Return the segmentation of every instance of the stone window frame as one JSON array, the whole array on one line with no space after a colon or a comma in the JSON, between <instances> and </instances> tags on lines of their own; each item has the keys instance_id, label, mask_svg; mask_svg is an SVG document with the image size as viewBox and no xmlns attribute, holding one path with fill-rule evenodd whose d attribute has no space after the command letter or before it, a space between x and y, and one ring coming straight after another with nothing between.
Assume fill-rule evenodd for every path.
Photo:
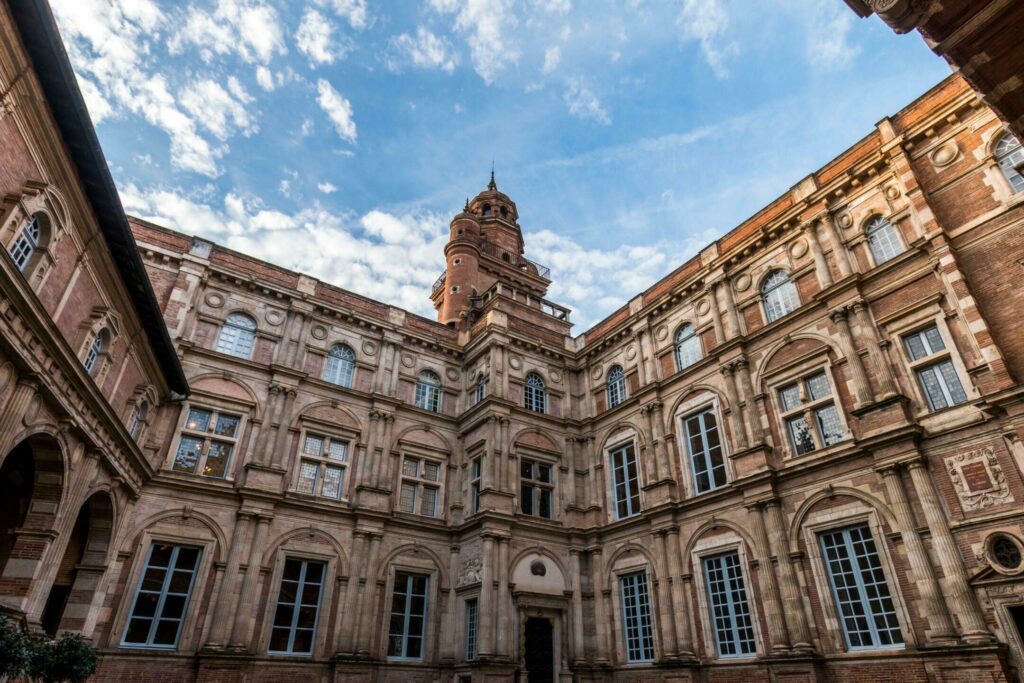
<instances>
[{"instance_id":1,"label":"stone window frame","mask_svg":"<svg viewBox=\"0 0 1024 683\"><path fill-rule=\"evenodd\" d=\"M617 662L626 667L648 667L660 660L662 653L659 628L660 622L657 602L658 598L657 589L659 579L655 571L655 567L645 555L641 554L639 558L633 558L627 563L621 558L613 561L608 577L611 594L611 605L614 654ZM647 577L648 589L648 597L653 644L653 659L632 661L627 657L625 625L620 577L644 571Z\"/></svg>"},{"instance_id":2,"label":"stone window frame","mask_svg":"<svg viewBox=\"0 0 1024 683\"><path fill-rule=\"evenodd\" d=\"M350 389L355 386L357 372L359 365L358 355L352 344L345 340L339 340L330 344L324 357L320 378L335 387ZM328 370L332 363L332 359L335 359L336 371L332 377L328 377ZM350 353L350 357L334 354L337 348L342 355L346 349ZM343 364L348 364L350 368L346 371ZM347 381L339 381L347 378Z\"/></svg>"},{"instance_id":3,"label":"stone window frame","mask_svg":"<svg viewBox=\"0 0 1024 683\"><path fill-rule=\"evenodd\" d=\"M469 515L473 515L477 513L481 510L480 502L483 489L484 473L484 469L486 466L486 456L485 451L481 450L467 456L467 460L466 465L467 469L468 495L468 511Z\"/></svg>"},{"instance_id":4,"label":"stone window frame","mask_svg":"<svg viewBox=\"0 0 1024 683\"><path fill-rule=\"evenodd\" d=\"M421 559L402 554L388 564L384 589L385 603L377 622L382 634L379 647L379 655L382 660L389 663L430 663L435 660L434 653L436 646L435 640L440 632L441 600L440 572L435 564L428 559ZM424 632L420 658L394 657L388 655L390 628L390 622L396 574L400 572L422 574L428 577L426 597L426 615L424 621Z\"/></svg>"},{"instance_id":5,"label":"stone window frame","mask_svg":"<svg viewBox=\"0 0 1024 683\"><path fill-rule=\"evenodd\" d=\"M1009 137L1015 137L1019 145L1008 156L1013 156L1019 152L1024 153L1024 142L1010 130L1004 127L999 127L993 134L987 151L992 160L994 166L1002 178L1005 190L1009 198L1015 198L1024 194L1024 186L1020 189L1016 189L1011 182L1005 169L1000 162L1000 158L997 155L997 149L1004 140ZM1018 175L1024 178L1024 172L1017 170Z\"/></svg>"},{"instance_id":6,"label":"stone window frame","mask_svg":"<svg viewBox=\"0 0 1024 683\"><path fill-rule=\"evenodd\" d=\"M220 322L216 338L215 338L212 350L223 355L238 359L251 361L260 335L259 322L256 316L252 312L242 309L235 309L227 312ZM235 352L238 346L238 337L233 341L230 350L221 350L221 342L224 331L230 328L251 334L252 338L248 354L242 355ZM252 329L245 328L235 324L229 324L229 320L232 316L245 317L252 321L253 325Z\"/></svg>"},{"instance_id":7,"label":"stone window frame","mask_svg":"<svg viewBox=\"0 0 1024 683\"><path fill-rule=\"evenodd\" d=\"M199 477L205 482L233 482L236 468L240 458L244 458L243 445L251 407L247 404L205 394L192 394L182 405L181 412L176 424L173 438L164 462L164 470L171 474L192 477ZM209 411L218 416L223 413L235 415L241 418L234 438L217 437L220 441L231 441L233 448L232 453L225 467L225 474L223 478L206 477L198 472L190 473L173 470L183 432L189 432L185 435L199 435L195 430L186 430L185 425L192 408ZM211 438L213 432L207 432L204 438Z\"/></svg>"},{"instance_id":8,"label":"stone window frame","mask_svg":"<svg viewBox=\"0 0 1024 683\"><path fill-rule=\"evenodd\" d=\"M795 270L775 265L769 265L764 273L758 281L755 300L759 302L764 326L770 325L785 318L801 309L805 303L801 299L799 289L793 276ZM775 292L786 286L792 289L792 295L795 300L795 306L773 318L770 317L765 287L767 282L775 273L782 273L786 278L786 283L781 283L772 287L767 293Z\"/></svg>"},{"instance_id":9,"label":"stone window frame","mask_svg":"<svg viewBox=\"0 0 1024 683\"><path fill-rule=\"evenodd\" d=\"M859 501L810 513L802 522L800 530L807 551L806 555L810 570L810 580L814 582L823 619L821 638L829 641L833 653L899 651L908 651L917 648L916 636L889 545L889 539L877 510ZM881 565L894 605L904 642L902 646L886 646L870 649L849 649L825 561L820 547L819 534L859 524L867 524L872 534Z\"/></svg>"},{"instance_id":10,"label":"stone window frame","mask_svg":"<svg viewBox=\"0 0 1024 683\"><path fill-rule=\"evenodd\" d=\"M557 458L533 449L524 449L520 444L516 449L517 471L516 514L536 520L555 521L560 518L558 500L558 494L560 490L558 477L560 468L560 462ZM524 479L522 475L523 460L532 463L535 467L539 465L546 466L550 469L550 482L542 483L536 476L532 479ZM522 486L525 481L532 489L534 511L530 513L523 512L522 501ZM546 517L542 516L539 511L539 490L548 490L550 495L550 516Z\"/></svg>"},{"instance_id":11,"label":"stone window frame","mask_svg":"<svg viewBox=\"0 0 1024 683\"><path fill-rule=\"evenodd\" d=\"M628 397L628 389L626 379L625 371L622 365L618 363L613 363L608 371L606 381L606 389L607 405L608 409L612 409L620 405L626 401Z\"/></svg>"},{"instance_id":12,"label":"stone window frame","mask_svg":"<svg viewBox=\"0 0 1024 683\"><path fill-rule=\"evenodd\" d=\"M136 547L137 551L128 570L125 586L132 587L121 594L110 632L109 646L116 649L143 651L168 651L186 653L197 651L203 634L196 634L197 621L206 619L208 610L203 608L202 602L206 599L205 590L210 574L219 563L216 559L216 540L148 528L143 531ZM124 637L153 543L164 543L182 546L199 547L201 553L198 566L193 577L192 585L175 648L123 644Z\"/></svg>"},{"instance_id":13,"label":"stone window frame","mask_svg":"<svg viewBox=\"0 0 1024 683\"><path fill-rule=\"evenodd\" d=\"M684 320L677 325L672 337L672 351L676 372L681 372L697 364L706 357L702 338L698 326L695 321ZM688 342L692 344L691 350L696 350L696 357L685 363L684 352L688 346ZM683 334L688 329L690 334L683 336Z\"/></svg>"},{"instance_id":14,"label":"stone window frame","mask_svg":"<svg viewBox=\"0 0 1024 683\"><path fill-rule=\"evenodd\" d=\"M861 223L861 231L867 252L872 264L875 268L895 260L909 249L905 236L898 223L893 220L895 216L888 216L879 211L872 211ZM886 226L892 231L900 248L898 252L880 262L877 255L872 247L871 237L872 233L882 231ZM878 221L879 225L873 225Z\"/></svg>"},{"instance_id":15,"label":"stone window frame","mask_svg":"<svg viewBox=\"0 0 1024 683\"><path fill-rule=\"evenodd\" d=\"M304 416L300 418L298 440L291 467L288 491L293 494L314 499L320 502L346 502L350 500L348 492L353 484L354 459L359 446L359 433L353 429L323 422ZM343 469L341 488L339 497L333 498L314 493L304 493L297 490L303 459L319 464L317 484L322 481L323 471L326 466L337 466ZM332 460L325 456L317 457L305 453L304 448L307 435L347 442L346 461Z\"/></svg>"},{"instance_id":16,"label":"stone window frame","mask_svg":"<svg viewBox=\"0 0 1024 683\"><path fill-rule=\"evenodd\" d=\"M732 451L726 429L720 397L712 391L703 390L690 399L678 405L675 410L674 419L676 427L676 441L679 446L678 450L685 498L691 498L710 494L721 489L728 487L735 477L735 473L732 460ZM723 460L726 472L726 483L722 486L702 492L696 492L696 481L686 438L685 419L708 409L713 411L719 429Z\"/></svg>"},{"instance_id":17,"label":"stone window frame","mask_svg":"<svg viewBox=\"0 0 1024 683\"><path fill-rule=\"evenodd\" d=\"M1015 568L1009 568L997 561L994 556L993 550L993 546L996 541L1002 539L1007 540L1015 546L1020 554L1024 557L1024 542L1019 535L1010 530L1003 530L997 529L988 534L985 538L982 544L982 554L992 570L1002 575L1012 577L1024 574L1024 560Z\"/></svg>"},{"instance_id":18,"label":"stone window frame","mask_svg":"<svg viewBox=\"0 0 1024 683\"><path fill-rule=\"evenodd\" d=\"M400 446L400 455L397 466L394 509L396 513L422 519L446 521L445 502L447 471L449 457L447 453L424 447L416 447L403 442ZM404 465L406 458L416 459L421 462L428 461L438 466L438 478L435 483L425 479L418 475L414 477L404 474ZM425 515L419 512L422 489L426 486L437 489L435 516ZM415 512L409 512L401 509L401 492L403 484L407 481L416 483L416 492Z\"/></svg>"},{"instance_id":19,"label":"stone window frame","mask_svg":"<svg viewBox=\"0 0 1024 683\"><path fill-rule=\"evenodd\" d=\"M523 407L528 411L539 414L548 414L549 403L547 382L541 373L536 370L530 370L524 375L523 384Z\"/></svg>"},{"instance_id":20,"label":"stone window frame","mask_svg":"<svg viewBox=\"0 0 1024 683\"><path fill-rule=\"evenodd\" d=\"M784 445L784 458L788 461L806 459L810 456L820 455L849 444L853 439L853 434L850 428L846 407L843 403L843 397L838 390L838 384L834 372L834 364L829 355L830 347L813 351L781 368L771 371L764 379L766 389ZM843 430L843 438L839 441L827 446L822 442L817 429L812 421L812 437L815 443L815 450L797 455L786 420L801 411L810 415L813 421L813 408L827 403L829 399L822 399L802 402L799 408L784 410L779 391L783 388L795 383L799 385L802 397L805 389L804 380L820 373L824 373L829 384L831 401L834 406Z\"/></svg>"},{"instance_id":21,"label":"stone window frame","mask_svg":"<svg viewBox=\"0 0 1024 683\"><path fill-rule=\"evenodd\" d=\"M691 549L689 558L693 569L692 573L700 618L702 638L706 656L713 661L752 661L765 656L765 634L762 633L760 619L760 605L754 591L753 568L759 565L748 555L745 540L731 528L726 533L698 540ZM743 573L744 583L754 636L754 654L720 657L714 632L710 600L707 588L704 559L729 552L737 552Z\"/></svg>"},{"instance_id":22,"label":"stone window frame","mask_svg":"<svg viewBox=\"0 0 1024 683\"><path fill-rule=\"evenodd\" d=\"M333 643L328 640L328 632L335 616L334 602L336 594L341 594L336 585L339 571L339 557L334 553L305 549L297 550L288 548L288 542L279 545L272 557L272 570L267 574L270 590L263 611L262 626L257 645L257 652L269 657L284 659L314 659L330 656ZM314 637L314 646L311 654L294 654L269 651L269 645L285 562L288 558L325 563L325 567Z\"/></svg>"},{"instance_id":23,"label":"stone window frame","mask_svg":"<svg viewBox=\"0 0 1024 683\"><path fill-rule=\"evenodd\" d=\"M606 494L608 503L607 518L612 523L638 517L646 509L644 489L646 479L641 452L639 434L635 429L631 428L627 430L621 430L612 436L618 437L613 440L609 440L603 450L604 466L608 472L605 478ZM630 444L633 446L637 469L638 509L631 514L624 517L618 517L618 503L615 492L615 472L611 457L613 452Z\"/></svg>"},{"instance_id":24,"label":"stone window frame","mask_svg":"<svg viewBox=\"0 0 1024 683\"><path fill-rule=\"evenodd\" d=\"M0 234L9 233L4 239L3 250L7 253L15 267L22 275L31 288L35 290L41 285L45 274L49 272L54 261L53 251L58 235L62 231L57 224L53 212L48 208L45 193L35 196L25 195L15 203L7 218L10 226L5 230L0 230ZM18 269L11 251L29 225L33 220L37 220L37 224L40 229L40 236L25 266Z\"/></svg>"},{"instance_id":25,"label":"stone window frame","mask_svg":"<svg viewBox=\"0 0 1024 683\"><path fill-rule=\"evenodd\" d=\"M463 608L462 633L461 641L463 645L462 650L463 660L467 662L477 661L479 654L479 637L481 616L480 611L478 594L462 597ZM470 648L470 620L469 616L471 602L473 606L472 648Z\"/></svg>"},{"instance_id":26,"label":"stone window frame","mask_svg":"<svg viewBox=\"0 0 1024 683\"><path fill-rule=\"evenodd\" d=\"M413 405L418 409L437 414L443 414L444 406L444 383L439 372L429 367L423 367L417 374L414 389ZM432 379L436 378L436 384Z\"/></svg>"}]
</instances>

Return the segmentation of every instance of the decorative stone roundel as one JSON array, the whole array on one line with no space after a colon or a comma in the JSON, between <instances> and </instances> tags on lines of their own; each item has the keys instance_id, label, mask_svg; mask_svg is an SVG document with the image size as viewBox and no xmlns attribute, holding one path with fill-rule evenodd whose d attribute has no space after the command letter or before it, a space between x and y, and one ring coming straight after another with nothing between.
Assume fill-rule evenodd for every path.
<instances>
[{"instance_id":1,"label":"decorative stone roundel","mask_svg":"<svg viewBox=\"0 0 1024 683\"><path fill-rule=\"evenodd\" d=\"M806 241L802 239L799 239L794 241L790 248L790 252L793 258L801 258L808 252L808 245Z\"/></svg>"},{"instance_id":2,"label":"decorative stone roundel","mask_svg":"<svg viewBox=\"0 0 1024 683\"><path fill-rule=\"evenodd\" d=\"M665 340L668 336L669 330L667 325L660 325L655 331L655 338L660 341Z\"/></svg>"},{"instance_id":3,"label":"decorative stone roundel","mask_svg":"<svg viewBox=\"0 0 1024 683\"><path fill-rule=\"evenodd\" d=\"M890 185L885 188L885 193L886 197L890 200L894 200L898 198L901 194L899 189L894 185Z\"/></svg>"},{"instance_id":4,"label":"decorative stone roundel","mask_svg":"<svg viewBox=\"0 0 1024 683\"><path fill-rule=\"evenodd\" d=\"M540 576L542 577L546 575L546 566L543 561L536 560L530 564L530 568L531 574L536 576Z\"/></svg>"},{"instance_id":5,"label":"decorative stone roundel","mask_svg":"<svg viewBox=\"0 0 1024 683\"><path fill-rule=\"evenodd\" d=\"M853 220L851 215L847 213L840 216L839 219L839 224L844 228L850 228L853 224Z\"/></svg>"},{"instance_id":6,"label":"decorative stone roundel","mask_svg":"<svg viewBox=\"0 0 1024 683\"><path fill-rule=\"evenodd\" d=\"M993 568L1001 573L1014 575L1024 571L1024 545L1016 538L1006 533L995 533L986 541L986 554Z\"/></svg>"},{"instance_id":7,"label":"decorative stone roundel","mask_svg":"<svg viewBox=\"0 0 1024 683\"><path fill-rule=\"evenodd\" d=\"M322 340L326 339L327 335L327 330L324 326L320 325L313 325L310 331L311 336L318 340Z\"/></svg>"},{"instance_id":8,"label":"decorative stone roundel","mask_svg":"<svg viewBox=\"0 0 1024 683\"><path fill-rule=\"evenodd\" d=\"M733 284L735 291L740 292L747 290L751 284L751 277L745 273L734 279Z\"/></svg>"},{"instance_id":9,"label":"decorative stone roundel","mask_svg":"<svg viewBox=\"0 0 1024 683\"><path fill-rule=\"evenodd\" d=\"M284 315L280 311L274 310L268 310L265 314L265 318L267 322L271 325L276 326L281 324L284 319Z\"/></svg>"},{"instance_id":10,"label":"decorative stone roundel","mask_svg":"<svg viewBox=\"0 0 1024 683\"><path fill-rule=\"evenodd\" d=\"M940 168L948 165L955 161L959 153L959 149L955 140L951 140L935 148L929 155L929 157L933 165Z\"/></svg>"},{"instance_id":11,"label":"decorative stone roundel","mask_svg":"<svg viewBox=\"0 0 1024 683\"><path fill-rule=\"evenodd\" d=\"M520 358L516 356L510 356L508 361L511 368L518 370L522 367L522 362Z\"/></svg>"},{"instance_id":12,"label":"decorative stone roundel","mask_svg":"<svg viewBox=\"0 0 1024 683\"><path fill-rule=\"evenodd\" d=\"M561 382L561 373L557 370L551 370L549 373L549 378L553 383L557 383Z\"/></svg>"},{"instance_id":13,"label":"decorative stone roundel","mask_svg":"<svg viewBox=\"0 0 1024 683\"><path fill-rule=\"evenodd\" d=\"M223 295L217 292L211 292L206 295L205 300L206 304L213 308L219 308L224 305L225 299Z\"/></svg>"},{"instance_id":14,"label":"decorative stone roundel","mask_svg":"<svg viewBox=\"0 0 1024 683\"><path fill-rule=\"evenodd\" d=\"M364 341L361 347L364 354L368 356L372 356L376 355L377 351L377 347L375 343L371 341Z\"/></svg>"},{"instance_id":15,"label":"decorative stone roundel","mask_svg":"<svg viewBox=\"0 0 1024 683\"><path fill-rule=\"evenodd\" d=\"M595 366L591 372L591 376L593 380L599 380L603 373L603 368L600 366Z\"/></svg>"},{"instance_id":16,"label":"decorative stone roundel","mask_svg":"<svg viewBox=\"0 0 1024 683\"><path fill-rule=\"evenodd\" d=\"M402 365L408 368L412 368L416 363L416 359L414 356L407 354L402 354L401 361Z\"/></svg>"},{"instance_id":17,"label":"decorative stone roundel","mask_svg":"<svg viewBox=\"0 0 1024 683\"><path fill-rule=\"evenodd\" d=\"M696 310L698 314L702 316L707 314L710 309L710 301L707 299L703 299L697 303Z\"/></svg>"},{"instance_id":18,"label":"decorative stone roundel","mask_svg":"<svg viewBox=\"0 0 1024 683\"><path fill-rule=\"evenodd\" d=\"M458 371L454 368L448 367L445 372L446 376L449 381L456 381L459 379L459 375Z\"/></svg>"},{"instance_id":19,"label":"decorative stone roundel","mask_svg":"<svg viewBox=\"0 0 1024 683\"><path fill-rule=\"evenodd\" d=\"M637 354L637 350L635 346L629 346L625 352L625 356L627 360L633 360Z\"/></svg>"}]
</instances>

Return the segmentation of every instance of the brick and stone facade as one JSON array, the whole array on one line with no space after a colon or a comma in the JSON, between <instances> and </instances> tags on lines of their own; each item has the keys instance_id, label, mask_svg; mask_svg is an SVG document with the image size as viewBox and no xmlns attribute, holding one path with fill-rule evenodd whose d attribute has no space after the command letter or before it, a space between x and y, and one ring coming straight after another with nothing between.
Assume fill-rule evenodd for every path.
<instances>
[{"instance_id":1,"label":"brick and stone facade","mask_svg":"<svg viewBox=\"0 0 1024 683\"><path fill-rule=\"evenodd\" d=\"M189 384L186 393L156 360L159 348L101 240L90 239L95 211L62 146L52 146L47 94L29 71L0 125L5 147L0 334L0 429L7 538L0 547L0 602L38 628L81 631L101 650L101 681L495 681L539 679L545 664L559 681L1014 681L1024 667L1024 441L1024 333L1024 202L994 155L1004 125L958 75L945 80L590 330L572 336L568 310L543 298L554 274L526 258L517 206L493 181L452 220L445 272L431 292L436 322L187 235L134 219L130 223L155 299ZM29 217L43 210L53 232L31 268L19 270L12 255ZM0 87L4 93L25 60L13 19L3 14ZM101 329L110 329L99 368L81 370ZM852 594L875 597L859 628L848 606ZM840 552L860 553L846 589L839 585ZM306 612L289 605L298 585ZM146 620L181 608L166 624Z\"/></svg>"}]
</instances>

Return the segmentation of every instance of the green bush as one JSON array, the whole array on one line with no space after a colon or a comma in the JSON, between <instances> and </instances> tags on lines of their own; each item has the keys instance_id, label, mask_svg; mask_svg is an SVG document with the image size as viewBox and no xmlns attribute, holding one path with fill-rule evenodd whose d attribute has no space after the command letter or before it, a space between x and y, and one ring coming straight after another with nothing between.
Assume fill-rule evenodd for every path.
<instances>
[{"instance_id":1,"label":"green bush","mask_svg":"<svg viewBox=\"0 0 1024 683\"><path fill-rule=\"evenodd\" d=\"M45 683L81 683L87 680L97 669L97 657L89 642L79 634L65 633L56 639L42 638L33 638L28 673L32 678L38 679Z\"/></svg>"},{"instance_id":2,"label":"green bush","mask_svg":"<svg viewBox=\"0 0 1024 683\"><path fill-rule=\"evenodd\" d=\"M0 679L5 678L12 679L21 676L27 669L31 655L31 642L26 632L21 628L19 624L9 617L0 617Z\"/></svg>"}]
</instances>

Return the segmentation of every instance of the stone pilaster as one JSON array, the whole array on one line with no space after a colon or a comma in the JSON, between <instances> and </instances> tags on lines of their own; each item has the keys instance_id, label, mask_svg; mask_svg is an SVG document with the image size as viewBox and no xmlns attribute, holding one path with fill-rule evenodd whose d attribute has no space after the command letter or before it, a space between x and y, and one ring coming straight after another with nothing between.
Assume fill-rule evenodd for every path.
<instances>
[{"instance_id":1,"label":"stone pilaster","mask_svg":"<svg viewBox=\"0 0 1024 683\"><path fill-rule=\"evenodd\" d=\"M258 515L249 550L247 564L231 630L229 642L232 649L242 651L251 650L252 632L256 616L256 611L260 606L258 585L261 568L261 558L264 548L268 529L272 520L269 516Z\"/></svg>"},{"instance_id":2,"label":"stone pilaster","mask_svg":"<svg viewBox=\"0 0 1024 683\"><path fill-rule=\"evenodd\" d=\"M791 647L795 650L811 651L813 647L798 576L794 565L799 561L799 557L793 555L786 533L786 529L779 502L771 499L765 503L767 527L773 554L776 558L779 575L780 592L784 606Z\"/></svg>"},{"instance_id":3,"label":"stone pilaster","mask_svg":"<svg viewBox=\"0 0 1024 683\"><path fill-rule=\"evenodd\" d=\"M236 612L237 586L244 540L251 525L252 517L250 513L238 511L226 563L220 583L210 621L210 626L205 647L211 649L218 649L226 647L231 623L230 615Z\"/></svg>"},{"instance_id":4,"label":"stone pilaster","mask_svg":"<svg viewBox=\"0 0 1024 683\"><path fill-rule=\"evenodd\" d=\"M765 526L764 507L761 503L746 506L757 551L761 559L759 563L759 576L763 580L762 594L768 627L771 652L775 653L788 651L790 647L790 640L780 594L775 564Z\"/></svg>"},{"instance_id":5,"label":"stone pilaster","mask_svg":"<svg viewBox=\"0 0 1024 683\"><path fill-rule=\"evenodd\" d=\"M821 289L829 287L833 282L831 271L827 262L818 237L814 222L812 221L804 226L804 230L815 267L815 273L820 285Z\"/></svg>"},{"instance_id":6,"label":"stone pilaster","mask_svg":"<svg viewBox=\"0 0 1024 683\"><path fill-rule=\"evenodd\" d=\"M872 402L872 393L868 378L861 358L856 348L847 318L848 310L844 308L832 311L830 317L838 331L840 347L847 361L853 385L854 408L858 409Z\"/></svg>"}]
</instances>

